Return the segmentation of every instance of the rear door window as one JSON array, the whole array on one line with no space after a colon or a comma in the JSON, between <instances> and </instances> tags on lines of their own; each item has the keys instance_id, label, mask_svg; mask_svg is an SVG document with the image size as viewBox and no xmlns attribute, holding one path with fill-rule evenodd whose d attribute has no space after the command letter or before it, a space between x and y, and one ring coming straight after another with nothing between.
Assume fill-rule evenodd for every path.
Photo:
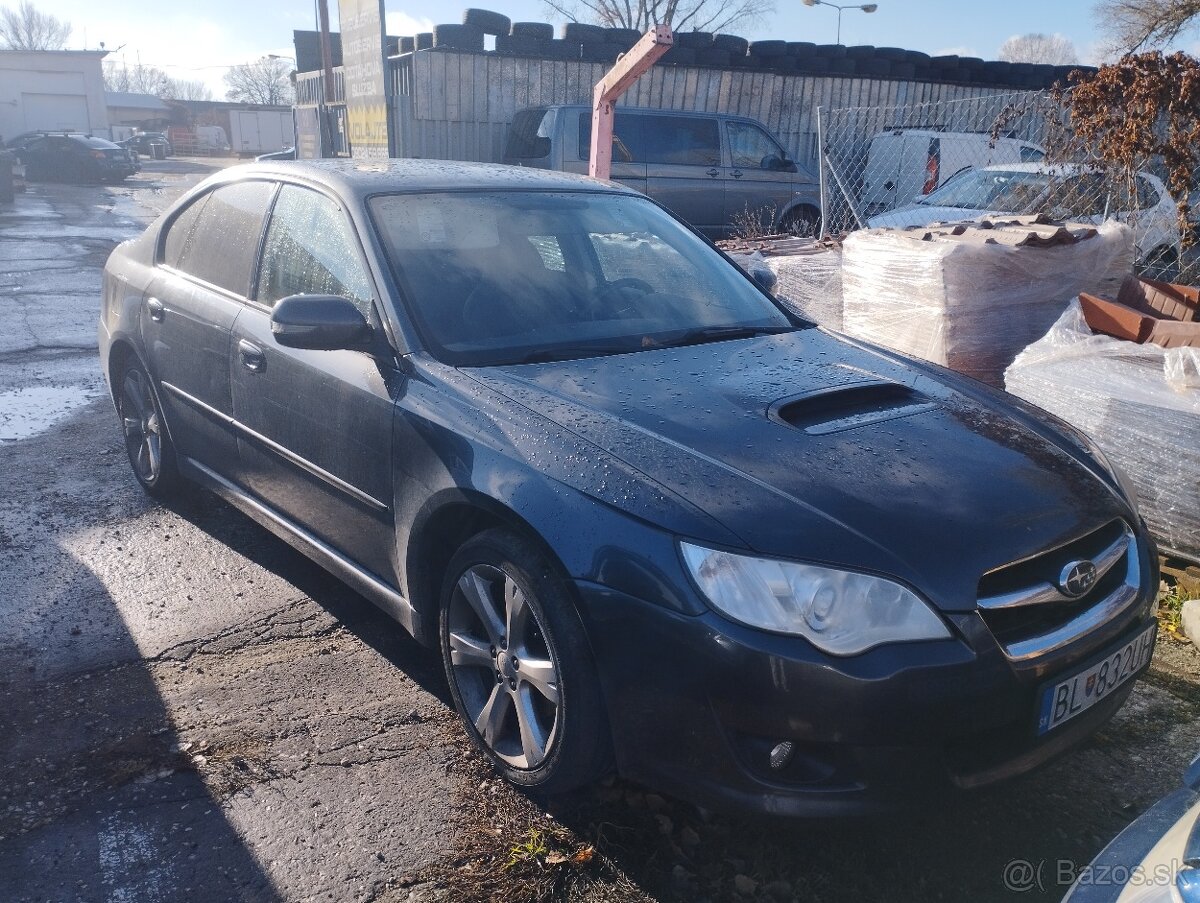
<instances>
[{"instance_id":1,"label":"rear door window","mask_svg":"<svg viewBox=\"0 0 1200 903\"><path fill-rule=\"evenodd\" d=\"M274 184L266 181L244 181L220 187L210 193L174 266L189 275L240 296L247 295L252 270L260 239L266 210L274 190Z\"/></svg>"},{"instance_id":2,"label":"rear door window","mask_svg":"<svg viewBox=\"0 0 1200 903\"><path fill-rule=\"evenodd\" d=\"M172 267L179 268L188 241L194 229L197 220L210 195L206 194L191 203L182 213L178 214L168 227L166 238L163 248L162 262Z\"/></svg>"},{"instance_id":3,"label":"rear door window","mask_svg":"<svg viewBox=\"0 0 1200 903\"><path fill-rule=\"evenodd\" d=\"M653 164L708 166L719 166L721 161L720 139L717 120L697 117L654 116L647 117L644 140L646 162Z\"/></svg>"}]
</instances>

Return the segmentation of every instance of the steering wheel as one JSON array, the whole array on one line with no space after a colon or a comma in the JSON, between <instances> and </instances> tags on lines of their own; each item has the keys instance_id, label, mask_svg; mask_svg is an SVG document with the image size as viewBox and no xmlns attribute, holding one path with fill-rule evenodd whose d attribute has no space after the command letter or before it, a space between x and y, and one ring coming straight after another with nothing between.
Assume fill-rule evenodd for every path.
<instances>
[{"instance_id":1,"label":"steering wheel","mask_svg":"<svg viewBox=\"0 0 1200 903\"><path fill-rule=\"evenodd\" d=\"M635 277L624 277L608 283L598 293L597 300L600 307L607 307L611 299L618 298L623 301L631 302L641 297L656 293L654 287L645 281ZM632 305L628 303L623 307L617 309L616 314L623 314L632 310ZM640 292L636 297L627 293L633 291Z\"/></svg>"}]
</instances>

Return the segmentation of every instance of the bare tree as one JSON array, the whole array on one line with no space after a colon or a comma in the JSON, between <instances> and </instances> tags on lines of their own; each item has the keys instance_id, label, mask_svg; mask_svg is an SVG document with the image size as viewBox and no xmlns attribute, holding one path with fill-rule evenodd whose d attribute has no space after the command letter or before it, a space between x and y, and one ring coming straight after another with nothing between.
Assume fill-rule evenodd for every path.
<instances>
[{"instance_id":1,"label":"bare tree","mask_svg":"<svg viewBox=\"0 0 1200 903\"><path fill-rule=\"evenodd\" d=\"M157 67L138 64L132 67L119 62L105 62L103 66L105 91L150 94L163 99L188 100L212 100L212 91L201 81L188 81L173 78Z\"/></svg>"},{"instance_id":2,"label":"bare tree","mask_svg":"<svg viewBox=\"0 0 1200 903\"><path fill-rule=\"evenodd\" d=\"M214 99L211 89L202 81L193 81L172 79L172 93L165 96L169 99L188 101L210 101Z\"/></svg>"},{"instance_id":3,"label":"bare tree","mask_svg":"<svg viewBox=\"0 0 1200 903\"><path fill-rule=\"evenodd\" d=\"M553 13L575 21L588 20L604 26L636 29L643 32L658 24L670 25L674 31L723 31L737 25L748 24L774 11L774 0L546 0L546 5Z\"/></svg>"},{"instance_id":4,"label":"bare tree","mask_svg":"<svg viewBox=\"0 0 1200 903\"><path fill-rule=\"evenodd\" d=\"M160 97L172 96L172 80L164 71L156 67L138 64L133 66L115 62L104 62L103 73L106 91L150 94Z\"/></svg>"},{"instance_id":5,"label":"bare tree","mask_svg":"<svg viewBox=\"0 0 1200 903\"><path fill-rule=\"evenodd\" d=\"M251 103L268 104L291 104L294 98L294 91L290 79L291 66L283 59L263 57L256 61L232 67L223 77L228 89L226 95L229 100Z\"/></svg>"},{"instance_id":6,"label":"bare tree","mask_svg":"<svg viewBox=\"0 0 1200 903\"><path fill-rule=\"evenodd\" d=\"M1200 11L1200 0L1100 0L1095 7L1096 18L1103 24L1116 52L1131 52L1165 45L1195 28Z\"/></svg>"},{"instance_id":7,"label":"bare tree","mask_svg":"<svg viewBox=\"0 0 1200 903\"><path fill-rule=\"evenodd\" d=\"M1049 35L1037 33L1011 36L1003 42L999 49L997 58L1002 61L1057 65L1067 65L1079 62L1078 54L1074 45L1070 40L1059 34Z\"/></svg>"},{"instance_id":8,"label":"bare tree","mask_svg":"<svg viewBox=\"0 0 1200 903\"><path fill-rule=\"evenodd\" d=\"M51 14L39 11L27 0L23 0L14 8L0 8L0 47L13 50L40 51L63 50L70 37L73 26Z\"/></svg>"}]
</instances>

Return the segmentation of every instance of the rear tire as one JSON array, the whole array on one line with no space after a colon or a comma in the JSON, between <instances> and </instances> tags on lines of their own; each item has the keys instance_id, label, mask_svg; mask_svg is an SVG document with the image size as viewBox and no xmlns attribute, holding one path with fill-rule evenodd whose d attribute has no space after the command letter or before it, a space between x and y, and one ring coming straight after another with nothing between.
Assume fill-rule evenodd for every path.
<instances>
[{"instance_id":1,"label":"rear tire","mask_svg":"<svg viewBox=\"0 0 1200 903\"><path fill-rule=\"evenodd\" d=\"M600 779L611 767L611 736L595 663L569 587L533 543L507 529L491 529L471 539L452 557L442 589L439 628L440 645L452 697L468 736L504 778L515 785L551 795L570 791Z\"/></svg>"},{"instance_id":2,"label":"rear tire","mask_svg":"<svg viewBox=\"0 0 1200 903\"><path fill-rule=\"evenodd\" d=\"M184 480L178 472L174 448L166 429L160 405L151 381L145 370L136 361L124 366L113 383L118 416L121 420L127 455L136 479L147 493L158 499L166 499L178 496L184 490Z\"/></svg>"}]
</instances>

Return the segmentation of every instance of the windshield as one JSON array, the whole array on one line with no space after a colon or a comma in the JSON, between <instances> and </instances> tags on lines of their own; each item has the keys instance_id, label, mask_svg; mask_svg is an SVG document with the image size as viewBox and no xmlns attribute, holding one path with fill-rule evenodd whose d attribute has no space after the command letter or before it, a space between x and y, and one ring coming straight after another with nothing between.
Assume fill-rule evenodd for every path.
<instances>
[{"instance_id":1,"label":"windshield","mask_svg":"<svg viewBox=\"0 0 1200 903\"><path fill-rule=\"evenodd\" d=\"M1051 178L1046 173L979 169L961 173L930 194L918 200L921 205L1007 212L1024 212L1032 208L1045 192Z\"/></svg>"},{"instance_id":2,"label":"windshield","mask_svg":"<svg viewBox=\"0 0 1200 903\"><path fill-rule=\"evenodd\" d=\"M645 198L590 192L515 192L380 195L370 200L371 213L414 320L431 350L445 362L469 366L586 357L795 329L795 324L752 282L693 233Z\"/></svg>"}]
</instances>

